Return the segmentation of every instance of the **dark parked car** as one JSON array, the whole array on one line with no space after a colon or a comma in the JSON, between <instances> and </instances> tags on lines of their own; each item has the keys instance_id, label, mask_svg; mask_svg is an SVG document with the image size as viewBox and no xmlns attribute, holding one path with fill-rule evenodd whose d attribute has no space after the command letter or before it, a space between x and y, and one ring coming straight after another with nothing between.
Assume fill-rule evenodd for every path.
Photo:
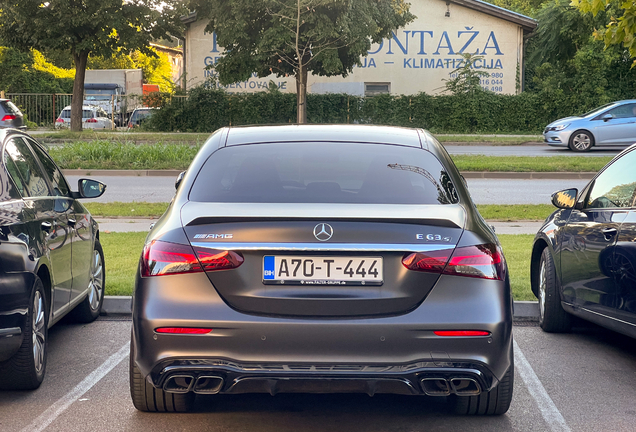
<instances>
[{"instance_id":1,"label":"dark parked car","mask_svg":"<svg viewBox=\"0 0 636 432\"><path fill-rule=\"evenodd\" d=\"M33 389L38 387L44 378L47 355L47 330L69 312L80 322L92 322L99 314L103 300L104 276L104 257L99 241L98 225L78 199L99 197L104 191L106 186L94 180L80 179L78 192L71 191L62 173L40 145L28 135L13 129L0 130L0 313L0 389Z\"/></svg>"},{"instance_id":2,"label":"dark parked car","mask_svg":"<svg viewBox=\"0 0 636 432\"><path fill-rule=\"evenodd\" d=\"M572 314L632 337L636 336L636 145L632 145L614 158L583 190L569 189L557 192L552 196L552 202L558 209L546 221L535 237L531 263L532 290L539 300L540 310L540 325L546 331L554 333L570 329Z\"/></svg>"},{"instance_id":3,"label":"dark parked car","mask_svg":"<svg viewBox=\"0 0 636 432\"><path fill-rule=\"evenodd\" d=\"M157 108L136 108L131 115L128 124L129 129L141 127L142 123L144 122L153 115Z\"/></svg>"},{"instance_id":4,"label":"dark parked car","mask_svg":"<svg viewBox=\"0 0 636 432\"><path fill-rule=\"evenodd\" d=\"M293 126L226 128L212 134L183 176L178 177L175 199L147 237L136 280L130 362L130 390L135 408L144 411L188 411L196 394L230 394L254 392L339 392L388 393L451 398L459 414L502 414L508 410L513 390L512 303L506 264L496 237L472 204L464 182L444 148L425 130L369 126Z\"/></svg>"},{"instance_id":5,"label":"dark parked car","mask_svg":"<svg viewBox=\"0 0 636 432\"><path fill-rule=\"evenodd\" d=\"M17 106L8 99L0 99L0 128L15 128L23 130L26 130L26 125L24 124L24 120L23 115Z\"/></svg>"}]
</instances>

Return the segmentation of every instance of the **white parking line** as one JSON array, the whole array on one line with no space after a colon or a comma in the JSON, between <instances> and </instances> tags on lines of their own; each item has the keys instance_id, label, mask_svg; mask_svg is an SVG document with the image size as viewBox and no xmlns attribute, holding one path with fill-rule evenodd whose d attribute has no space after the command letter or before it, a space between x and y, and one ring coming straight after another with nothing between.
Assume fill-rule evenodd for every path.
<instances>
[{"instance_id":1,"label":"white parking line","mask_svg":"<svg viewBox=\"0 0 636 432\"><path fill-rule=\"evenodd\" d=\"M58 400L33 421L32 423L24 428L21 432L41 432L68 408L74 402L89 390L124 359L128 356L130 344L126 343L123 347L110 357L101 365L91 373L67 394Z\"/></svg>"},{"instance_id":2,"label":"white parking line","mask_svg":"<svg viewBox=\"0 0 636 432\"><path fill-rule=\"evenodd\" d=\"M530 394L535 400L545 421L552 432L571 432L563 417L550 397L522 352L516 341L513 341L514 347L514 356L516 369L524 382Z\"/></svg>"}]
</instances>

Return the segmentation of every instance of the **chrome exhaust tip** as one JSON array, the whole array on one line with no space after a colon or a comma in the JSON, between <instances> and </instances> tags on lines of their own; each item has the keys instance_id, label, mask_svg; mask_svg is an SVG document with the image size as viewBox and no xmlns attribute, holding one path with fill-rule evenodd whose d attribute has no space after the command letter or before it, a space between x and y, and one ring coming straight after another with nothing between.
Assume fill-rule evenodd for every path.
<instances>
[{"instance_id":1,"label":"chrome exhaust tip","mask_svg":"<svg viewBox=\"0 0 636 432\"><path fill-rule=\"evenodd\" d=\"M470 378L453 378L449 380L453 392L459 396L475 396L481 394L481 389L478 383L474 379Z\"/></svg>"},{"instance_id":2,"label":"chrome exhaust tip","mask_svg":"<svg viewBox=\"0 0 636 432\"><path fill-rule=\"evenodd\" d=\"M199 376L196 381L193 391L198 394L216 394L220 392L223 386L224 381L221 377L215 376Z\"/></svg>"},{"instance_id":3,"label":"chrome exhaust tip","mask_svg":"<svg viewBox=\"0 0 636 432\"><path fill-rule=\"evenodd\" d=\"M191 389L194 382L194 377L191 375L171 375L166 381L163 386L163 390L170 393L188 393Z\"/></svg>"},{"instance_id":4,"label":"chrome exhaust tip","mask_svg":"<svg viewBox=\"0 0 636 432\"><path fill-rule=\"evenodd\" d=\"M420 382L422 389L426 395L431 396L450 396L450 388L448 383L445 379L441 378L421 378Z\"/></svg>"}]
</instances>

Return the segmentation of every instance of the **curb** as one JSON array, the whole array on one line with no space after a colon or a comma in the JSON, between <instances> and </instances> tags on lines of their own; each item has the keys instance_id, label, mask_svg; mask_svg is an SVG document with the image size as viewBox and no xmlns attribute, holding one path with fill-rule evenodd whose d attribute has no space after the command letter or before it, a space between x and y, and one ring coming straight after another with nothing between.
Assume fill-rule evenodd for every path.
<instances>
[{"instance_id":1,"label":"curb","mask_svg":"<svg viewBox=\"0 0 636 432\"><path fill-rule=\"evenodd\" d=\"M596 172L499 172L477 171L464 171L460 173L467 179L560 179L567 180L576 179L591 180L596 174ZM102 170L64 169L62 173L66 176L119 176L142 177L176 177L184 170Z\"/></svg>"},{"instance_id":2,"label":"curb","mask_svg":"<svg viewBox=\"0 0 636 432\"><path fill-rule=\"evenodd\" d=\"M75 169L64 169L62 171L65 176L120 176L143 177L157 177L161 176L174 177L178 176L183 170L109 170L97 169L93 170Z\"/></svg>"},{"instance_id":3,"label":"curb","mask_svg":"<svg viewBox=\"0 0 636 432\"><path fill-rule=\"evenodd\" d=\"M102 308L102 314L106 315L121 314L132 314L132 296L105 296ZM537 301L514 301L514 319L538 319L539 313Z\"/></svg>"},{"instance_id":4,"label":"curb","mask_svg":"<svg viewBox=\"0 0 636 432\"><path fill-rule=\"evenodd\" d=\"M590 180L598 173L594 172L498 172L476 171L464 171L460 173L467 179L539 179L566 180L579 179Z\"/></svg>"}]
</instances>

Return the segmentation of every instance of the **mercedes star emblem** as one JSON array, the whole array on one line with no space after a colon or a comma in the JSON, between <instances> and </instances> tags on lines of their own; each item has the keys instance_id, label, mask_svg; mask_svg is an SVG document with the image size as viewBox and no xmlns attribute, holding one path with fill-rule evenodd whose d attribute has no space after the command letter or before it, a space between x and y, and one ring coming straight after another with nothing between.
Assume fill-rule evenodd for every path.
<instances>
[{"instance_id":1,"label":"mercedes star emblem","mask_svg":"<svg viewBox=\"0 0 636 432\"><path fill-rule=\"evenodd\" d=\"M332 237L333 233L333 228L328 224L322 223L315 225L313 232L317 240L322 241L326 241L330 239Z\"/></svg>"}]
</instances>

